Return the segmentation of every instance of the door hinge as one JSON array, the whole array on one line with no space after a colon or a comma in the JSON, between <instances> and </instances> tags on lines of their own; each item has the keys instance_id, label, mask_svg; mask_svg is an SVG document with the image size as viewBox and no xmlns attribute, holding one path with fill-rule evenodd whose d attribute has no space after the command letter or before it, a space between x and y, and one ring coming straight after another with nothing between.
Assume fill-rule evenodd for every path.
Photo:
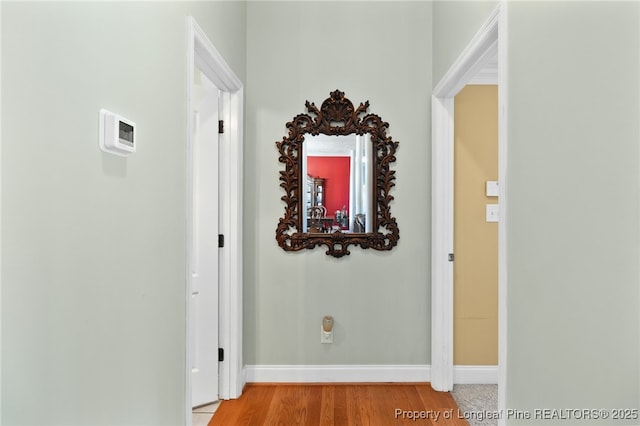
<instances>
[{"instance_id":1,"label":"door hinge","mask_svg":"<svg viewBox=\"0 0 640 426\"><path fill-rule=\"evenodd\" d=\"M451 262L455 261L454 260L454 255L453 253L449 253L448 256L448 260Z\"/></svg>"},{"instance_id":2,"label":"door hinge","mask_svg":"<svg viewBox=\"0 0 640 426\"><path fill-rule=\"evenodd\" d=\"M223 362L224 360L224 350L223 348L219 348L218 351L218 360L219 362Z\"/></svg>"},{"instance_id":3,"label":"door hinge","mask_svg":"<svg viewBox=\"0 0 640 426\"><path fill-rule=\"evenodd\" d=\"M219 134L223 134L224 132L224 120L219 120L218 125L218 132Z\"/></svg>"},{"instance_id":4,"label":"door hinge","mask_svg":"<svg viewBox=\"0 0 640 426\"><path fill-rule=\"evenodd\" d=\"M224 236L223 234L219 234L218 237L218 246L219 248L223 248L224 246Z\"/></svg>"}]
</instances>

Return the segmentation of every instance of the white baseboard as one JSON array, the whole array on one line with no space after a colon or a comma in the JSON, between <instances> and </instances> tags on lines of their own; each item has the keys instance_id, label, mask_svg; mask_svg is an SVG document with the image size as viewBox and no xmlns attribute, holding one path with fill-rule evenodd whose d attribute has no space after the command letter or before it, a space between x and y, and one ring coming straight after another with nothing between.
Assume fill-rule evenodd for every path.
<instances>
[{"instance_id":1,"label":"white baseboard","mask_svg":"<svg viewBox=\"0 0 640 426\"><path fill-rule=\"evenodd\" d=\"M454 366L454 384L498 384L498 366L485 365L465 366L456 365L458 366Z\"/></svg>"},{"instance_id":2,"label":"white baseboard","mask_svg":"<svg viewBox=\"0 0 640 426\"><path fill-rule=\"evenodd\" d=\"M246 365L244 375L247 383L258 383L262 382L275 383L326 383L345 382L349 383L366 382L372 383L379 382L429 382L431 378L431 365L426 365ZM498 366L454 366L454 384L498 384Z\"/></svg>"},{"instance_id":3,"label":"white baseboard","mask_svg":"<svg viewBox=\"0 0 640 426\"><path fill-rule=\"evenodd\" d=\"M430 365L425 365L246 365L245 369L247 382L319 383L346 382L350 383L361 382L428 382L430 378Z\"/></svg>"}]
</instances>

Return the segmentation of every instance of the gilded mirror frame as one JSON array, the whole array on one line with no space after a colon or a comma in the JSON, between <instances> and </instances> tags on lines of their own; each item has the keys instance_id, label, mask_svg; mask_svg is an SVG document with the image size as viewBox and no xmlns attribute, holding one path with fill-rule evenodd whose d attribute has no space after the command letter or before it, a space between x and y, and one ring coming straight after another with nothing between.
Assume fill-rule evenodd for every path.
<instances>
[{"instance_id":1,"label":"gilded mirror frame","mask_svg":"<svg viewBox=\"0 0 640 426\"><path fill-rule=\"evenodd\" d=\"M280 218L276 231L277 244L286 251L298 251L323 246L327 246L326 254L338 258L350 254L349 246L359 246L364 249L389 250L396 246L399 239L399 229L395 218L391 215L390 204L394 197L389 193L395 184L395 172L389 166L396 161L395 154L399 144L386 134L389 124L376 115L367 112L369 101L361 103L356 109L351 101L344 96L344 92L335 89L319 108L308 101L304 102L308 113L299 114L286 124L288 135L276 143L279 154L279 162L285 163L285 170L280 171L280 185L286 193L281 198L285 204L284 217ZM304 229L301 222L307 217L304 213L304 192L306 176L302 176L303 164L303 144L306 133L313 136L321 134L335 136L356 134L360 135L369 134L373 146L372 171L372 231L365 233L353 233L338 231L330 233L300 232Z\"/></svg>"}]
</instances>

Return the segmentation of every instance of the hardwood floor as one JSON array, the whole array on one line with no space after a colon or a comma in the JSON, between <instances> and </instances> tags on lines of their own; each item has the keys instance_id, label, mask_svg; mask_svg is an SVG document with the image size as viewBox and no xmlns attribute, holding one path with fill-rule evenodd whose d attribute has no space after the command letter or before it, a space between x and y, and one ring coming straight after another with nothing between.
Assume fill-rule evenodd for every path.
<instances>
[{"instance_id":1,"label":"hardwood floor","mask_svg":"<svg viewBox=\"0 0 640 426\"><path fill-rule=\"evenodd\" d=\"M208 426L241 426L280 425L284 426L299 425L351 425L374 426L399 425L469 426L467 421L459 417L457 405L449 392L435 392L428 383L332 384L248 384L245 388L242 396L236 400L223 401L210 421Z\"/></svg>"}]
</instances>

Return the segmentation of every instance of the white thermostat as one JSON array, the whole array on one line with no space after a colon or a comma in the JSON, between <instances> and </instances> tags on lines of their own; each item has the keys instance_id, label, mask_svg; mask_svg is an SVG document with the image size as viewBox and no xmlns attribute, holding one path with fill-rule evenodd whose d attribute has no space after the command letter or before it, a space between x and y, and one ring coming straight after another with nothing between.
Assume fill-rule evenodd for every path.
<instances>
[{"instance_id":1,"label":"white thermostat","mask_svg":"<svg viewBox=\"0 0 640 426\"><path fill-rule=\"evenodd\" d=\"M135 123L118 115L104 109L100 109L100 148L105 152L121 156L127 156L136 152L136 144Z\"/></svg>"}]
</instances>

